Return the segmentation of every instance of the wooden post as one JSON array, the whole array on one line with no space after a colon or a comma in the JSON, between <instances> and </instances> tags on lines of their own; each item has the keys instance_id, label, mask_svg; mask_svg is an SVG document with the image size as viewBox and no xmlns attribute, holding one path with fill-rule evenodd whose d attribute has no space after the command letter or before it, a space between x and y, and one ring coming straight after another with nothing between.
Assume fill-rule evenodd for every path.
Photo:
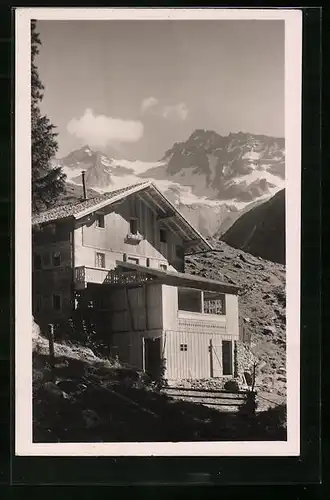
<instances>
[{"instance_id":1,"label":"wooden post","mask_svg":"<svg viewBox=\"0 0 330 500\"><path fill-rule=\"evenodd\" d=\"M145 328L147 332L149 329L148 312L148 291L146 283L143 287L144 289L144 296L145 314Z\"/></svg>"},{"instance_id":2,"label":"wooden post","mask_svg":"<svg viewBox=\"0 0 330 500\"><path fill-rule=\"evenodd\" d=\"M145 339L146 341L145 337L142 337L142 369L144 373L146 368L145 364L146 366L145 359L146 354L145 343L146 345Z\"/></svg>"},{"instance_id":3,"label":"wooden post","mask_svg":"<svg viewBox=\"0 0 330 500\"><path fill-rule=\"evenodd\" d=\"M212 339L210 339L209 344L210 362L210 375L212 379L214 373L213 364L213 346Z\"/></svg>"},{"instance_id":4,"label":"wooden post","mask_svg":"<svg viewBox=\"0 0 330 500\"><path fill-rule=\"evenodd\" d=\"M52 379L54 382L55 378L55 359L54 340L54 325L49 323L48 327L48 331L49 349L49 360L51 368L51 373Z\"/></svg>"},{"instance_id":5,"label":"wooden post","mask_svg":"<svg viewBox=\"0 0 330 500\"><path fill-rule=\"evenodd\" d=\"M254 362L253 367L252 383L251 390L253 393L255 386L256 370L256 364L258 363Z\"/></svg>"}]
</instances>

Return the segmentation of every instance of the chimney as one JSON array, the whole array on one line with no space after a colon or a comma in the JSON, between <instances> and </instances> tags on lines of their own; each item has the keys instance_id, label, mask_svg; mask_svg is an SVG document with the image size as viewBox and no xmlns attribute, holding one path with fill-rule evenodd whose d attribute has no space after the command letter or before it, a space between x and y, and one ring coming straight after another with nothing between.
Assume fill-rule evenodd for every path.
<instances>
[{"instance_id":1,"label":"chimney","mask_svg":"<svg viewBox=\"0 0 330 500\"><path fill-rule=\"evenodd\" d=\"M86 171L84 169L82 172L82 177L83 193L83 199L86 200L87 200L87 193L86 188L85 175Z\"/></svg>"}]
</instances>

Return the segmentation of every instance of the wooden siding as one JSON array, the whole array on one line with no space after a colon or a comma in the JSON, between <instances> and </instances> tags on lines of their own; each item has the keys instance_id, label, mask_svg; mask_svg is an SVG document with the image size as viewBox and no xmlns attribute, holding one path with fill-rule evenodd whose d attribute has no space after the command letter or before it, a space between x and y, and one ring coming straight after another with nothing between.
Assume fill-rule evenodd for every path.
<instances>
[{"instance_id":1,"label":"wooden siding","mask_svg":"<svg viewBox=\"0 0 330 500\"><path fill-rule=\"evenodd\" d=\"M105 213L105 228L95 227L96 214L77 224L75 232L75 266L95 266L95 251L105 252L106 268L114 269L116 260L123 260L123 254L133 258L139 259L139 264L147 265L146 258L150 259L150 267L158 268L162 264L167 264L168 268L173 270L181 265L175 250L183 245L182 239L178 235L167 229L165 223L157 222L157 214L137 196L132 196L115 207L109 207ZM138 218L138 231L144 238L138 243L131 243L127 241L127 236L130 231L129 220L134 217ZM160 242L160 227L166 228L168 241L166 244Z\"/></svg>"},{"instance_id":2,"label":"wooden siding","mask_svg":"<svg viewBox=\"0 0 330 500\"><path fill-rule=\"evenodd\" d=\"M151 330L147 332L131 332L114 334L112 337L111 354L112 357L118 356L119 360L123 363L140 370L144 370L144 338L157 338L162 335L162 330Z\"/></svg>"},{"instance_id":3,"label":"wooden siding","mask_svg":"<svg viewBox=\"0 0 330 500\"><path fill-rule=\"evenodd\" d=\"M164 336L166 367L166 376L169 380L190 379L201 379L213 377L224 377L222 363L222 340L235 341L231 335L220 334L214 333L210 334L188 331L165 331ZM232 364L234 367L234 344L232 344ZM212 342L212 360L211 362L210 341ZM186 350L181 350L180 345L187 346ZM228 375L230 379L234 375Z\"/></svg>"},{"instance_id":4,"label":"wooden siding","mask_svg":"<svg viewBox=\"0 0 330 500\"><path fill-rule=\"evenodd\" d=\"M39 255L41 258L41 269L36 269L33 261L33 275L32 279L33 287L33 312L36 317L45 318L50 321L58 319L71 313L73 306L72 286L73 274L71 228L71 224L62 222L55 225L55 232L49 228L39 231L33 231L33 255ZM61 309L58 311L53 308L53 294L61 296ZM52 259L53 254L57 252L60 254L60 266L55 266Z\"/></svg>"},{"instance_id":5,"label":"wooden siding","mask_svg":"<svg viewBox=\"0 0 330 500\"><path fill-rule=\"evenodd\" d=\"M162 301L162 294L161 285L149 285L146 289L143 287L127 289L123 288L115 290L109 291L109 298L108 305L111 318L111 324L109 327L113 333L120 332L144 332L161 329L163 328ZM127 302L128 297L129 303Z\"/></svg>"},{"instance_id":6,"label":"wooden siding","mask_svg":"<svg viewBox=\"0 0 330 500\"><path fill-rule=\"evenodd\" d=\"M162 306L163 328L165 330L176 330L178 327L178 291L177 287L164 285L162 287Z\"/></svg>"},{"instance_id":7,"label":"wooden siding","mask_svg":"<svg viewBox=\"0 0 330 500\"><path fill-rule=\"evenodd\" d=\"M238 299L238 295L226 294L225 301L226 299L226 325L227 333L230 334L237 339L239 338L239 320Z\"/></svg>"}]
</instances>

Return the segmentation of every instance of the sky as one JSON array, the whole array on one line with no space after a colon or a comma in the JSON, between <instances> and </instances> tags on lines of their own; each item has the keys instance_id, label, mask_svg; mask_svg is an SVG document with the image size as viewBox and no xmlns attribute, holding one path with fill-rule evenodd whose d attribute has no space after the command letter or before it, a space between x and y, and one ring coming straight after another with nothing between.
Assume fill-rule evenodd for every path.
<instances>
[{"instance_id":1,"label":"sky","mask_svg":"<svg viewBox=\"0 0 330 500\"><path fill-rule=\"evenodd\" d=\"M57 158L63 157L74 149L87 145L109 154L114 150L126 158L147 161L159 161L174 143L186 140L195 129L211 129L222 135L240 131L284 137L284 21L245 20L183 21L117 21L38 21L37 27L42 43L36 62L45 88L41 109L57 127L59 147Z\"/></svg>"}]
</instances>

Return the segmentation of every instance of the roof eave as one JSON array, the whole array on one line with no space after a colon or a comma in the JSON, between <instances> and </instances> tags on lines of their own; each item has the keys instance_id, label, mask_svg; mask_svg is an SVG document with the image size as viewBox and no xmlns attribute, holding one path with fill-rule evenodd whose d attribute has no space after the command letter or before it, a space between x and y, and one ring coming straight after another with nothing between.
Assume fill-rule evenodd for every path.
<instances>
[{"instance_id":1,"label":"roof eave","mask_svg":"<svg viewBox=\"0 0 330 500\"><path fill-rule=\"evenodd\" d=\"M123 199L144 189L150 186L151 182L149 181L144 185L138 186L127 192L118 194L118 195L108 199L102 201L97 204L87 208L73 215L76 220L80 219L88 215L109 205L109 206L113 204L119 200Z\"/></svg>"},{"instance_id":2,"label":"roof eave","mask_svg":"<svg viewBox=\"0 0 330 500\"><path fill-rule=\"evenodd\" d=\"M194 232L195 237L201 241L199 242L203 242L207 250L213 250L212 246L204 237L186 218L166 196L156 187L154 183L150 182L150 187L154 189L159 194L175 213L178 218L188 227ZM199 243L198 246L200 245Z\"/></svg>"},{"instance_id":3,"label":"roof eave","mask_svg":"<svg viewBox=\"0 0 330 500\"><path fill-rule=\"evenodd\" d=\"M48 224L54 224L58 222L61 222L65 220L72 219L73 217L74 216L70 214L62 217L58 217L51 219L39 222L34 222L32 219L32 227L45 225Z\"/></svg>"}]
</instances>

